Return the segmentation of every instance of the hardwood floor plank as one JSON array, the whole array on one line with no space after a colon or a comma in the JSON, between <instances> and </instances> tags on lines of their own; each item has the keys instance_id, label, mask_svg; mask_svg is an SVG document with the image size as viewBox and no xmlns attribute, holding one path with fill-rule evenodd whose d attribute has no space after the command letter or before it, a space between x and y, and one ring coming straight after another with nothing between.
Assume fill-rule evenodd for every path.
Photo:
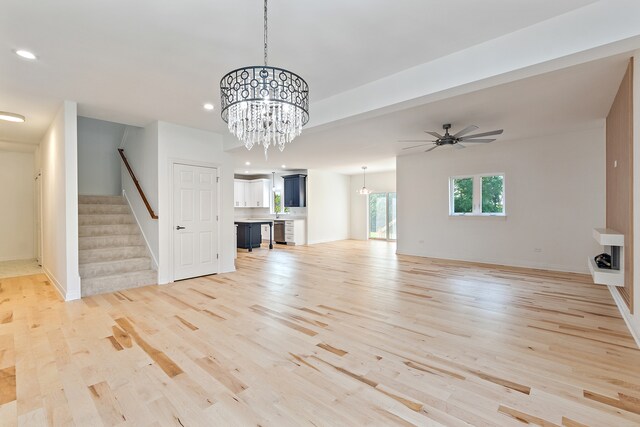
<instances>
[{"instance_id":1,"label":"hardwood floor plank","mask_svg":"<svg viewBox=\"0 0 640 427\"><path fill-rule=\"evenodd\" d=\"M341 357L349 353L345 351L324 343L320 343L316 345L325 350L337 355Z\"/></svg>"},{"instance_id":2,"label":"hardwood floor plank","mask_svg":"<svg viewBox=\"0 0 640 427\"><path fill-rule=\"evenodd\" d=\"M243 425L277 426L326 425L507 426L528 425L579 426L640 426L640 354L606 287L591 284L589 276L395 255L393 243L347 241L310 246L286 247L239 254L236 272L90 297L70 303L62 302L44 275L0 279L0 424L91 425Z\"/></svg>"},{"instance_id":3,"label":"hardwood floor plank","mask_svg":"<svg viewBox=\"0 0 640 427\"><path fill-rule=\"evenodd\" d=\"M133 338L140 348L146 352L152 360L154 360L163 371L170 377L174 377L182 373L182 369L173 362L166 354L150 345L143 339L142 339L128 319L124 318L115 319L116 323Z\"/></svg>"},{"instance_id":4,"label":"hardwood floor plank","mask_svg":"<svg viewBox=\"0 0 640 427\"><path fill-rule=\"evenodd\" d=\"M0 369L0 405L12 402L16 400L16 373L15 366L2 369Z\"/></svg>"}]
</instances>

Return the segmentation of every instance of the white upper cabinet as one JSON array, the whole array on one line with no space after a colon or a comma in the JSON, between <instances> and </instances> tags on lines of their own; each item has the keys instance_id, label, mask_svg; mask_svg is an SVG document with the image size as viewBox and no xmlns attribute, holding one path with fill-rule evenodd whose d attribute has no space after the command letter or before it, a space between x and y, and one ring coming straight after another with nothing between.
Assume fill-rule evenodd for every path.
<instances>
[{"instance_id":1,"label":"white upper cabinet","mask_svg":"<svg viewBox=\"0 0 640 427\"><path fill-rule=\"evenodd\" d=\"M263 207L270 208L270 181L266 179L260 179L251 181L252 205L254 207Z\"/></svg>"},{"instance_id":2,"label":"white upper cabinet","mask_svg":"<svg viewBox=\"0 0 640 427\"><path fill-rule=\"evenodd\" d=\"M234 184L234 207L240 207L263 208L269 208L271 204L271 197L270 180L266 179L260 179L248 181L235 179Z\"/></svg>"},{"instance_id":3,"label":"white upper cabinet","mask_svg":"<svg viewBox=\"0 0 640 427\"><path fill-rule=\"evenodd\" d=\"M241 180L234 180L234 207L247 207L246 191L248 182Z\"/></svg>"}]
</instances>

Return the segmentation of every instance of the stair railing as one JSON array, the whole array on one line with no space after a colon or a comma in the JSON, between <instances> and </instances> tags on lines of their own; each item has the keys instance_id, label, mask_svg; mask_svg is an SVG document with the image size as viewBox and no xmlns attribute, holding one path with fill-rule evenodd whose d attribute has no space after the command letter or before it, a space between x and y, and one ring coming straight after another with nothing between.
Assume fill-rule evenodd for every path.
<instances>
[{"instance_id":1,"label":"stair railing","mask_svg":"<svg viewBox=\"0 0 640 427\"><path fill-rule=\"evenodd\" d=\"M118 147L118 151L132 179L146 207L152 219L158 219L158 217L153 210L148 201L134 173L124 153L124 149Z\"/></svg>"}]
</instances>

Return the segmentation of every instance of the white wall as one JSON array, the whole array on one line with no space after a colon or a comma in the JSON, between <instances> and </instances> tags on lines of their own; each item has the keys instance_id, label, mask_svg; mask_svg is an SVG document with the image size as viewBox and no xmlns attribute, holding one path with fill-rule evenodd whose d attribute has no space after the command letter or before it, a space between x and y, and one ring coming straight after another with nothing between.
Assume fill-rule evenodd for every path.
<instances>
[{"instance_id":1,"label":"white wall","mask_svg":"<svg viewBox=\"0 0 640 427\"><path fill-rule=\"evenodd\" d=\"M350 207L350 176L321 170L308 170L307 183L307 243L312 244L349 239Z\"/></svg>"},{"instance_id":2,"label":"white wall","mask_svg":"<svg viewBox=\"0 0 640 427\"><path fill-rule=\"evenodd\" d=\"M487 145L469 147L464 150L456 150L446 147L432 152L397 157L398 253L432 257L473 261L565 271L588 272L586 258L602 251L592 237L592 229L605 223L605 137L603 120L587 130L517 141L500 140ZM448 180L451 175L505 172L506 206L507 217L449 217L448 212Z\"/></svg>"},{"instance_id":3,"label":"white wall","mask_svg":"<svg viewBox=\"0 0 640 427\"><path fill-rule=\"evenodd\" d=\"M43 269L66 301L80 298L80 281L78 265L78 198L77 165L77 106L75 102L65 101L58 112L40 144L39 152L43 183L43 204L42 208L43 224Z\"/></svg>"},{"instance_id":4,"label":"white wall","mask_svg":"<svg viewBox=\"0 0 640 427\"><path fill-rule=\"evenodd\" d=\"M350 213L350 238L358 240L368 240L368 196L361 195L357 191L363 187L363 173L356 175L352 175L350 181L350 198L351 202ZM381 193L396 192L396 171L366 174L366 187L376 193Z\"/></svg>"},{"instance_id":5,"label":"white wall","mask_svg":"<svg viewBox=\"0 0 640 427\"><path fill-rule=\"evenodd\" d=\"M123 147L125 155L141 186L154 212L158 215L158 123L156 122L144 128L129 127ZM121 178L122 188L145 239L152 256L155 267L157 268L159 255L159 222L151 217L125 166L121 165Z\"/></svg>"},{"instance_id":6,"label":"white wall","mask_svg":"<svg viewBox=\"0 0 640 427\"><path fill-rule=\"evenodd\" d=\"M120 195L121 183L120 159L117 150L122 140L125 125L82 117L78 117L78 193L82 195Z\"/></svg>"},{"instance_id":7,"label":"white wall","mask_svg":"<svg viewBox=\"0 0 640 427\"><path fill-rule=\"evenodd\" d=\"M2 236L0 240L0 261L27 259L35 258L34 239L35 220L34 215L35 204L34 193L35 184L34 179L35 175L34 152L13 152L0 150L0 197L3 207L0 211L0 223L2 227Z\"/></svg>"},{"instance_id":8,"label":"white wall","mask_svg":"<svg viewBox=\"0 0 640 427\"><path fill-rule=\"evenodd\" d=\"M633 170L634 177L633 180L633 227L634 239L634 285L633 298L634 314L630 313L629 309L615 287L609 287L618 307L635 339L638 346L640 347L640 257L638 254L640 250L640 184L640 142L640 49L634 53L633 100Z\"/></svg>"},{"instance_id":9,"label":"white wall","mask_svg":"<svg viewBox=\"0 0 640 427\"><path fill-rule=\"evenodd\" d=\"M164 122L157 122L158 146L159 246L159 283L169 283L171 276L172 256L170 246L170 239L173 228L170 218L172 193L172 162L181 161L193 164L212 165L219 168L220 182L220 249L220 272L234 271L235 239L234 214L234 183L233 160L231 155L223 151L223 139L221 135L214 133Z\"/></svg>"}]
</instances>

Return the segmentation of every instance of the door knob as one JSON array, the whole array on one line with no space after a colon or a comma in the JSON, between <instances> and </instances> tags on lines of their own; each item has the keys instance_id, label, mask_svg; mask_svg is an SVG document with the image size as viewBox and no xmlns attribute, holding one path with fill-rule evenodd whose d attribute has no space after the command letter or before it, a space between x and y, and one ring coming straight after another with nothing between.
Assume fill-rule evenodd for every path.
<instances>
[{"instance_id":1,"label":"door knob","mask_svg":"<svg viewBox=\"0 0 640 427\"><path fill-rule=\"evenodd\" d=\"M181 230L186 228L187 227L177 226L176 225L176 230Z\"/></svg>"}]
</instances>

